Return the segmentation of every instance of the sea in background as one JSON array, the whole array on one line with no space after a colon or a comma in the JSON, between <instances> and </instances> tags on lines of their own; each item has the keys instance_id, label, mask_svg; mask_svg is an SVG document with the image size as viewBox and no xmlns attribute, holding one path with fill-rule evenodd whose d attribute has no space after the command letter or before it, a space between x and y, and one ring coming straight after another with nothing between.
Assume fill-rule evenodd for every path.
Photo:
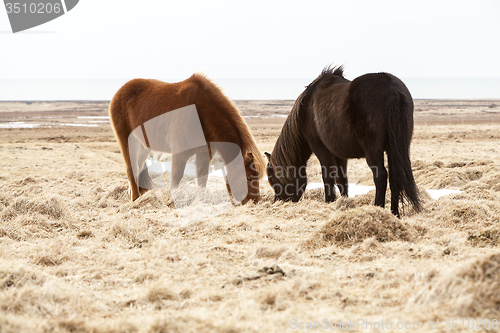
<instances>
[{"instance_id":1,"label":"sea in background","mask_svg":"<svg viewBox=\"0 0 500 333\"><path fill-rule=\"evenodd\" d=\"M0 79L0 101L69 100L110 100L114 94L128 79L35 79L31 80L25 79ZM500 99L500 78L403 78L414 99ZM314 78L306 79L213 79L223 90L228 97L234 100L294 100ZM181 80L171 79L161 79L168 82L176 82Z\"/></svg>"}]
</instances>

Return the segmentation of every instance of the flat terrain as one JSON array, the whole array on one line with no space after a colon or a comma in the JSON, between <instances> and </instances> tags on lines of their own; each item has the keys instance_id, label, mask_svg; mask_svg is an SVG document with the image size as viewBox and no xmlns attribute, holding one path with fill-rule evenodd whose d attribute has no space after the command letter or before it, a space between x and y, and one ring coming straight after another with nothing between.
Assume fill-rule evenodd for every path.
<instances>
[{"instance_id":1,"label":"flat terrain","mask_svg":"<svg viewBox=\"0 0 500 333\"><path fill-rule=\"evenodd\" d=\"M415 178L423 193L425 210L418 214L406 208L401 219L394 218L388 209L373 208L374 192L325 204L321 189L309 190L299 203L273 202L272 190L266 182L261 182L262 201L235 207L207 220L179 227L175 209L164 191L151 191L135 202L130 202L123 160L107 118L108 102L0 102L0 332L285 332L317 327L329 329L344 323L344 331L449 331L453 323L457 331L483 327L500 327L500 164L500 100L415 100L415 131L411 149L411 157ZM294 101L236 101L262 151L271 151ZM348 182L373 186L371 173L364 160L350 160ZM319 162L314 156L308 163L309 182L321 182ZM432 200L423 189L455 189L463 191ZM429 319L438 329L429 329Z\"/></svg>"}]
</instances>

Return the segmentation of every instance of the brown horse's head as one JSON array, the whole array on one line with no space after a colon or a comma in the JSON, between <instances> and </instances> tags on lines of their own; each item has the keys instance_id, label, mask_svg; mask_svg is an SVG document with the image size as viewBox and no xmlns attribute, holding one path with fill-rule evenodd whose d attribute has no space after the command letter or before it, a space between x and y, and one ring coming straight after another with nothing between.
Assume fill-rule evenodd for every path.
<instances>
[{"instance_id":1,"label":"brown horse's head","mask_svg":"<svg viewBox=\"0 0 500 333\"><path fill-rule=\"evenodd\" d=\"M278 166L273 166L271 163L271 154L264 152L268 160L267 169L267 175L269 183L273 189L275 194L274 201L280 200L285 201L289 201L298 202L305 190L307 183L307 178L300 175L292 179L288 179L285 176L286 173L291 171L286 169L286 167ZM292 166L290 169L294 169Z\"/></svg>"},{"instance_id":2,"label":"brown horse's head","mask_svg":"<svg viewBox=\"0 0 500 333\"><path fill-rule=\"evenodd\" d=\"M227 189L230 194L236 201L240 201L244 204L252 200L256 203L260 200L259 179L263 176L265 170L263 164L259 159L255 157L254 153L248 151L244 154L243 158L245 174L243 174L234 169L234 165L229 164L227 176ZM246 196L242 199L243 194ZM246 180L242 177L246 177Z\"/></svg>"},{"instance_id":3,"label":"brown horse's head","mask_svg":"<svg viewBox=\"0 0 500 333\"><path fill-rule=\"evenodd\" d=\"M244 158L244 162L248 192L247 196L245 198L242 202L243 205L252 199L256 204L260 200L259 179L263 176L263 172L261 166L260 168L257 161L257 163L252 152L246 152Z\"/></svg>"}]
</instances>

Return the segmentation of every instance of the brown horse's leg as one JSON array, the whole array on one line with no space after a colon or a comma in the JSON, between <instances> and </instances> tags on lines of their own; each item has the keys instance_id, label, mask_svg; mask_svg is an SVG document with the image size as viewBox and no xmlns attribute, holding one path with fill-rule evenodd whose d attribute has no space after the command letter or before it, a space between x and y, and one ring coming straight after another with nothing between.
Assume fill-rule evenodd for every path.
<instances>
[{"instance_id":1,"label":"brown horse's leg","mask_svg":"<svg viewBox=\"0 0 500 333\"><path fill-rule=\"evenodd\" d=\"M173 154L172 159L171 185L171 189L175 189L179 187L180 182L183 177L186 164L190 156L190 155L184 152L180 153Z\"/></svg>"},{"instance_id":2,"label":"brown horse's leg","mask_svg":"<svg viewBox=\"0 0 500 333\"><path fill-rule=\"evenodd\" d=\"M207 183L210 161L210 156L208 152L209 151L205 152L199 153L196 156L196 163L197 185L204 188L205 188Z\"/></svg>"},{"instance_id":3,"label":"brown horse's leg","mask_svg":"<svg viewBox=\"0 0 500 333\"><path fill-rule=\"evenodd\" d=\"M129 184L130 188L130 196L132 201L135 201L140 196L140 192L139 187L135 180L132 167L131 165L129 152L129 148L127 143L123 143L125 144L121 145L123 158L126 164L126 171Z\"/></svg>"},{"instance_id":4,"label":"brown horse's leg","mask_svg":"<svg viewBox=\"0 0 500 333\"><path fill-rule=\"evenodd\" d=\"M376 206L385 207L385 198L387 186L387 171L384 165L384 157L383 152L380 154L376 154L376 157L371 156L367 156L366 159L367 163L372 171L375 185L376 189L375 204Z\"/></svg>"},{"instance_id":5,"label":"brown horse's leg","mask_svg":"<svg viewBox=\"0 0 500 333\"><path fill-rule=\"evenodd\" d=\"M348 188L347 167L347 159L344 159L337 157L334 159L336 160L337 174L337 187L339 188L341 196L345 196L346 198L348 195Z\"/></svg>"}]
</instances>

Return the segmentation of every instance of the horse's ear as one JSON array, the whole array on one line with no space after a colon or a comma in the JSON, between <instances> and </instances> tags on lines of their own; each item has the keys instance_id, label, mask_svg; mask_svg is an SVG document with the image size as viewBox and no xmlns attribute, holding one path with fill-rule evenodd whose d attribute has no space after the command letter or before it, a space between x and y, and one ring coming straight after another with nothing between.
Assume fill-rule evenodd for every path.
<instances>
[{"instance_id":1,"label":"horse's ear","mask_svg":"<svg viewBox=\"0 0 500 333\"><path fill-rule=\"evenodd\" d=\"M249 162L254 160L254 157L252 152L248 151L249 152L246 152L244 159Z\"/></svg>"},{"instance_id":2,"label":"horse's ear","mask_svg":"<svg viewBox=\"0 0 500 333\"><path fill-rule=\"evenodd\" d=\"M268 161L270 161L271 155L269 152L264 152L265 156L267 157Z\"/></svg>"}]
</instances>

